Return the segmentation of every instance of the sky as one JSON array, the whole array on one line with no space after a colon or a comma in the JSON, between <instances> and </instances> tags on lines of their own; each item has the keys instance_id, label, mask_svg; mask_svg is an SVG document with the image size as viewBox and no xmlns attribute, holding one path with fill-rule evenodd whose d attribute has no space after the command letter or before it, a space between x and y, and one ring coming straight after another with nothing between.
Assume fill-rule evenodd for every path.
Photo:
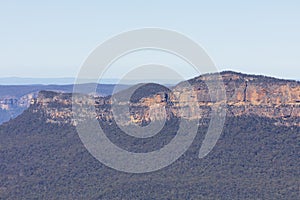
<instances>
[{"instance_id":1,"label":"sky","mask_svg":"<svg viewBox=\"0 0 300 200\"><path fill-rule=\"evenodd\" d=\"M225 70L232 70L245 73L269 75L276 77L300 80L300 1L283 1L269 0L235 1L231 0L223 1L199 1L154 0L150 1L138 0L118 1L114 0L106 1L35 1L31 0L25 1L0 1L0 77L37 77L41 78L76 77L83 63L90 53L100 44L115 35L123 32L146 27L155 27L177 31L187 36L202 46L213 60L220 71ZM170 64L179 65L176 60L169 59ZM131 62L125 59L124 63L130 64Z\"/></svg>"}]
</instances>

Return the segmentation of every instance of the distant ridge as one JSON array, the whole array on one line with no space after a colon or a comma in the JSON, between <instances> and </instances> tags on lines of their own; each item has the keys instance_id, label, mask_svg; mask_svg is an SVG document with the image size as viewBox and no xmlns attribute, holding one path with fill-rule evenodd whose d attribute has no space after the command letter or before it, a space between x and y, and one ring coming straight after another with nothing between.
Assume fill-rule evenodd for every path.
<instances>
[{"instance_id":1,"label":"distant ridge","mask_svg":"<svg viewBox=\"0 0 300 200\"><path fill-rule=\"evenodd\" d=\"M32 78L12 77L3 77L1 78L0 79L0 85L68 85L75 84L75 82L83 84L91 83L108 84L117 84L119 83L119 79L103 79L99 82L98 80L90 79L83 79L75 80L77 79L72 77L60 78ZM170 85L175 84L179 81L177 80L154 80L151 79L147 80L122 80L122 84L135 84L141 82L156 82L162 84Z\"/></svg>"},{"instance_id":2,"label":"distant ridge","mask_svg":"<svg viewBox=\"0 0 300 200\"><path fill-rule=\"evenodd\" d=\"M0 77L0 85L70 85L75 83L76 79L76 77L72 77L48 78L42 78L20 77ZM225 70L220 72L205 73L200 75L201 76L194 77L195 78L219 73L221 75L231 74L232 75L238 75L242 77L252 77L273 79L280 80L291 81L295 81L299 82L300 80L296 80L292 79L277 77L267 75L259 74L246 73L229 70ZM124 80L123 84L134 84L143 82L144 83L148 83L152 82L169 85L169 84L173 85L179 82L178 80L150 80L152 79L146 80L142 80L136 79L138 80ZM118 84L119 80L120 79L114 78L110 78L112 79L105 79L101 80L100 84ZM81 78L80 83L95 83L99 82L98 80L90 79L82 79ZM192 80L194 78L192 77L191 77Z\"/></svg>"},{"instance_id":3,"label":"distant ridge","mask_svg":"<svg viewBox=\"0 0 300 200\"><path fill-rule=\"evenodd\" d=\"M72 77L52 78L33 78L13 77L2 77L4 78L0 78L0 85L67 85L74 84L76 80L76 78ZM106 79L101 82L104 84L112 84L116 82L118 80L114 79ZM96 80L88 79L84 79L80 81L83 83L95 83L98 81Z\"/></svg>"}]
</instances>

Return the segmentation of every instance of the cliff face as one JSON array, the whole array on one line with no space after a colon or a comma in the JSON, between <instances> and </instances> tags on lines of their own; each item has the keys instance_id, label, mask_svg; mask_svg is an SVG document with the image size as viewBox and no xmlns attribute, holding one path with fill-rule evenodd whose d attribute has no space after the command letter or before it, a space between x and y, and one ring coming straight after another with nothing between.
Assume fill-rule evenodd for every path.
<instances>
[{"instance_id":1,"label":"cliff face","mask_svg":"<svg viewBox=\"0 0 300 200\"><path fill-rule=\"evenodd\" d=\"M295 81L282 80L263 76L248 75L232 72L222 72L221 74L226 92L226 100L227 116L233 116L252 115L260 117L265 117L273 119L276 125L296 126L300 126L300 83ZM212 74L208 74L188 80L193 89L191 90L180 84L174 87L172 91L160 87L154 84L147 84L141 87L132 95L137 98L131 98L131 102L121 101L117 102L117 106L129 106L130 116L121 115L115 117L119 118L123 124L136 124L143 125L156 120L162 120L166 114L168 119L175 117L182 117L193 120L198 118L199 114L201 118L209 118L211 112L212 106L216 106L222 102L211 101L209 91L206 82L214 82L216 77ZM76 124L72 119L72 99L71 94L63 94L51 92L40 92L38 98L32 101L32 108L33 112L43 111L50 123L69 123ZM103 121L111 122L114 118L111 109L112 97L97 97L93 98L78 98L76 102L79 106L91 105L96 107L96 113L83 110L81 114L84 117L95 117ZM186 110L182 108L196 102L199 110L192 107ZM152 92L147 92L150 87ZM153 92L153 87L158 90ZM184 113L179 113L181 108Z\"/></svg>"},{"instance_id":2,"label":"cliff face","mask_svg":"<svg viewBox=\"0 0 300 200\"><path fill-rule=\"evenodd\" d=\"M30 106L30 103L33 98L37 98L39 91L55 91L61 93L71 93L73 90L73 85L0 85L0 125L5 122L9 121L9 120L18 116ZM106 96L112 94L115 84L98 84L97 89L95 93L100 96ZM88 83L86 84L79 85L86 88L93 87L96 85L93 83ZM118 85L120 90L130 87L127 85Z\"/></svg>"},{"instance_id":3,"label":"cliff face","mask_svg":"<svg viewBox=\"0 0 300 200\"><path fill-rule=\"evenodd\" d=\"M0 97L0 124L3 122L7 121L11 118L14 118L24 111L24 110L28 108L30 104L30 101L37 96L37 91L36 93L32 92L33 93L29 93L20 97L12 96L4 96Z\"/></svg>"}]
</instances>

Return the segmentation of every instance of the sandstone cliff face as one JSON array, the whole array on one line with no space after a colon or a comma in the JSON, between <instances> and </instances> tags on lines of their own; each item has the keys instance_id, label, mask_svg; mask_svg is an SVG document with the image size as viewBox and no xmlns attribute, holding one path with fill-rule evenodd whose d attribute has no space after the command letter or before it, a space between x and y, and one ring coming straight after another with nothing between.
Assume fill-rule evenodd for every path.
<instances>
[{"instance_id":1,"label":"sandstone cliff face","mask_svg":"<svg viewBox=\"0 0 300 200\"><path fill-rule=\"evenodd\" d=\"M141 125L146 124L152 121L161 120L166 116L167 120L173 117L183 117L191 120L201 118L209 118L212 107L222 103L226 103L227 112L227 116L231 116L252 115L274 119L276 125L300 126L300 83L295 81L290 81L261 76L248 75L232 72L222 72L221 74L226 93L226 102L220 102L211 99L209 91L206 83L210 81L215 82L215 76L211 74L205 75L189 80L192 88L188 88L180 84L174 87L172 91L163 90L150 95L142 89L138 90L143 94L137 94L138 99L131 102L118 102L116 106L128 106L130 115L126 116L114 116L120 118L123 124L137 124ZM72 119L72 100L71 94L61 94L57 93L41 92L36 100L32 100L33 111L43 110L44 114L48 117L48 122L55 123L71 123L76 124ZM96 112L90 112L86 109L80 110L82 117L95 117L100 120L111 122L114 118L111 108L112 102L112 97L99 97L87 98L81 97L76 100L76 104L83 107L86 105L95 106ZM155 88L155 84L150 86ZM197 105L189 106L196 103Z\"/></svg>"}]
</instances>

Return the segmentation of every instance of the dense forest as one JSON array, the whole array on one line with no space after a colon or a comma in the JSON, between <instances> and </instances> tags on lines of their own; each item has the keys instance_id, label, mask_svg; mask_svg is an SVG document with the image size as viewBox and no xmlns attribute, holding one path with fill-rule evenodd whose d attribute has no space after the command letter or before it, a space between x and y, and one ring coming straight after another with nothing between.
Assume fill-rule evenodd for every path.
<instances>
[{"instance_id":1,"label":"dense forest","mask_svg":"<svg viewBox=\"0 0 300 200\"><path fill-rule=\"evenodd\" d=\"M253 116L227 118L223 132L217 144L207 157L199 160L198 153L207 128L205 121L199 128L197 136L188 151L170 166L155 172L143 174L131 174L120 172L105 166L90 155L81 142L74 127L67 124L56 124L46 123L42 112L33 114L28 108L24 113L0 127L0 199L295 199L299 198L300 156L300 127L274 126L274 122L270 119ZM130 147L130 151L151 151L160 147L172 139L176 131L178 121L174 120L167 122L165 126L153 141L145 139L134 139L127 137L113 124L100 123L109 138L123 148Z\"/></svg>"}]
</instances>

